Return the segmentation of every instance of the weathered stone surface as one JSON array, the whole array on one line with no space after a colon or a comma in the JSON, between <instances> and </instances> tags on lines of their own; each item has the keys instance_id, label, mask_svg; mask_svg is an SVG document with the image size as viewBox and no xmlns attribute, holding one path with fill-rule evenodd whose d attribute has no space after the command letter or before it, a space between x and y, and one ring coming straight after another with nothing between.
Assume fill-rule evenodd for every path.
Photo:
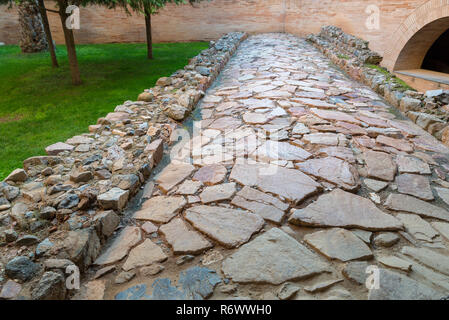
<instances>
[{"instance_id":1,"label":"weathered stone surface","mask_svg":"<svg viewBox=\"0 0 449 320\"><path fill-rule=\"evenodd\" d=\"M433 200L434 198L430 185L428 178L424 176L413 174L402 174L396 177L396 181L398 188L398 192L406 194L411 195L424 200Z\"/></svg>"},{"instance_id":2,"label":"weathered stone surface","mask_svg":"<svg viewBox=\"0 0 449 320\"><path fill-rule=\"evenodd\" d=\"M444 274L449 275L449 258L447 255L439 253L430 249L425 248L403 247L401 251L404 254L411 257L415 260L425 265L430 267L435 270Z\"/></svg>"},{"instance_id":3,"label":"weathered stone surface","mask_svg":"<svg viewBox=\"0 0 449 320\"><path fill-rule=\"evenodd\" d=\"M110 210L108 211L100 212L94 217L93 221L95 225L96 229L100 235L107 237L111 236L119 224L120 222L120 218L114 211Z\"/></svg>"},{"instance_id":4,"label":"weathered stone surface","mask_svg":"<svg viewBox=\"0 0 449 320\"><path fill-rule=\"evenodd\" d=\"M126 205L128 200L129 192L128 190L123 190L119 188L115 187L108 191L108 192L101 194L97 197L98 202L102 208L107 210L109 209L118 210L122 210Z\"/></svg>"},{"instance_id":5,"label":"weathered stone surface","mask_svg":"<svg viewBox=\"0 0 449 320\"><path fill-rule=\"evenodd\" d=\"M327 102L321 100L304 98L297 98L296 100L301 103L306 105L318 108L329 109L335 109L336 107L335 105L327 103Z\"/></svg>"},{"instance_id":6,"label":"weathered stone surface","mask_svg":"<svg viewBox=\"0 0 449 320\"><path fill-rule=\"evenodd\" d=\"M172 220L168 223L160 227L160 230L165 237L167 241L171 246L175 254L186 254L184 253L195 254L200 253L212 247L212 244L201 236L200 234L194 231L189 230L185 222L181 218L177 218Z\"/></svg>"},{"instance_id":7,"label":"weathered stone surface","mask_svg":"<svg viewBox=\"0 0 449 320\"><path fill-rule=\"evenodd\" d=\"M374 237L373 242L374 245L384 247L390 247L399 242L400 238L396 233L388 232L384 233L382 233Z\"/></svg>"},{"instance_id":8,"label":"weathered stone surface","mask_svg":"<svg viewBox=\"0 0 449 320\"><path fill-rule=\"evenodd\" d=\"M305 208L294 210L289 220L290 223L309 226L317 226L357 228L375 231L384 230L395 230L402 229L402 223L392 216L381 211L370 201L371 200L337 189L331 192L321 196L314 202Z\"/></svg>"},{"instance_id":9,"label":"weathered stone surface","mask_svg":"<svg viewBox=\"0 0 449 320\"><path fill-rule=\"evenodd\" d=\"M122 268L127 271L140 267L149 265L155 263L164 261L167 259L167 255L163 252L161 248L150 240L151 239L146 239L144 242L131 250L127 259Z\"/></svg>"},{"instance_id":10,"label":"weathered stone surface","mask_svg":"<svg viewBox=\"0 0 449 320\"><path fill-rule=\"evenodd\" d=\"M381 180L388 181L393 181L396 173L396 165L390 155L382 152L371 151L369 150L364 153L364 159L366 163L368 176L371 178L377 178Z\"/></svg>"},{"instance_id":11,"label":"weathered stone surface","mask_svg":"<svg viewBox=\"0 0 449 320\"><path fill-rule=\"evenodd\" d=\"M221 278L219 277L215 271L202 267L195 266L195 267L190 268L185 271L180 273L179 284L181 285L184 292L185 299L192 300L200 300L205 299L211 296L214 290L215 286L221 282ZM153 292L153 299L155 298L154 291Z\"/></svg>"},{"instance_id":12,"label":"weathered stone surface","mask_svg":"<svg viewBox=\"0 0 449 320\"><path fill-rule=\"evenodd\" d=\"M143 276L150 277L148 276L153 276L162 272L165 268L163 265L159 264L153 264L151 265L140 268L140 272Z\"/></svg>"},{"instance_id":13,"label":"weathered stone surface","mask_svg":"<svg viewBox=\"0 0 449 320\"><path fill-rule=\"evenodd\" d=\"M38 272L40 268L39 265L31 261L28 257L22 256L17 256L8 262L5 267L5 274L11 279L17 279L25 282L30 280L35 277Z\"/></svg>"},{"instance_id":14,"label":"weathered stone surface","mask_svg":"<svg viewBox=\"0 0 449 320\"><path fill-rule=\"evenodd\" d=\"M222 165L216 164L214 165L204 166L197 171L194 175L192 179L195 181L199 181L209 186L217 184L223 182L224 179L227 173L227 168Z\"/></svg>"},{"instance_id":15,"label":"weathered stone surface","mask_svg":"<svg viewBox=\"0 0 449 320\"><path fill-rule=\"evenodd\" d=\"M141 228L128 226L123 230L117 238L115 238L111 245L107 249L105 252L100 255L94 264L99 265L106 265L110 264L115 263L121 260L126 256L133 246L134 246L142 240L142 235L140 229Z\"/></svg>"},{"instance_id":16,"label":"weathered stone surface","mask_svg":"<svg viewBox=\"0 0 449 320\"><path fill-rule=\"evenodd\" d=\"M54 144L53 144L45 148L46 153L51 156L55 156L62 152L67 151L72 151L74 148L74 146L65 143L59 142Z\"/></svg>"},{"instance_id":17,"label":"weathered stone surface","mask_svg":"<svg viewBox=\"0 0 449 320\"><path fill-rule=\"evenodd\" d=\"M325 145L330 146L346 146L347 142L347 141L344 135L340 134L328 133L311 133L303 136L303 140L308 143L315 144Z\"/></svg>"},{"instance_id":18,"label":"weathered stone surface","mask_svg":"<svg viewBox=\"0 0 449 320\"><path fill-rule=\"evenodd\" d=\"M409 272L412 268L412 263L409 262L405 260L399 258L395 256L380 256L376 259L383 265L392 268L401 270L402 271Z\"/></svg>"},{"instance_id":19,"label":"weathered stone surface","mask_svg":"<svg viewBox=\"0 0 449 320\"><path fill-rule=\"evenodd\" d=\"M306 125L302 123L298 123L293 127L292 132L292 134L297 135L307 134L311 132L310 131Z\"/></svg>"},{"instance_id":20,"label":"weathered stone surface","mask_svg":"<svg viewBox=\"0 0 449 320\"><path fill-rule=\"evenodd\" d=\"M252 235L260 230L264 224L264 219L255 214L246 211L230 209L220 207L206 206L198 206L187 209L185 217L195 228L227 247L236 247L248 241Z\"/></svg>"},{"instance_id":21,"label":"weathered stone surface","mask_svg":"<svg viewBox=\"0 0 449 320\"><path fill-rule=\"evenodd\" d=\"M280 289L279 290L277 294L280 300L287 300L293 298L300 289L300 287L295 285L296 284L288 283L284 283Z\"/></svg>"},{"instance_id":22,"label":"weathered stone surface","mask_svg":"<svg viewBox=\"0 0 449 320\"><path fill-rule=\"evenodd\" d=\"M264 283L279 284L289 280L294 280L308 277L330 271L329 266L316 254L279 229L273 228L242 247L222 263L222 270L224 274L235 282L250 283Z\"/></svg>"},{"instance_id":23,"label":"weathered stone surface","mask_svg":"<svg viewBox=\"0 0 449 320\"><path fill-rule=\"evenodd\" d=\"M367 269L369 265L370 264L365 261L353 261L346 264L342 271L342 274L348 279L360 285L364 285L368 276L369 276L369 273L367 273Z\"/></svg>"},{"instance_id":24,"label":"weathered stone surface","mask_svg":"<svg viewBox=\"0 0 449 320\"><path fill-rule=\"evenodd\" d=\"M437 291L419 282L399 273L386 270L381 268L379 275L380 284L378 289L374 288L369 290L368 299L371 300L434 300L439 299L444 296Z\"/></svg>"},{"instance_id":25,"label":"weathered stone surface","mask_svg":"<svg viewBox=\"0 0 449 320\"><path fill-rule=\"evenodd\" d=\"M416 240L425 242L430 243L434 242L435 238L438 236L438 232L433 229L430 224L419 216L414 214L401 214L403 213L397 215L397 218L404 224L406 231L412 235Z\"/></svg>"},{"instance_id":26,"label":"weathered stone surface","mask_svg":"<svg viewBox=\"0 0 449 320\"><path fill-rule=\"evenodd\" d=\"M32 292L32 298L35 300L64 300L66 296L66 286L64 277L59 273L50 271L45 273L44 273L37 286Z\"/></svg>"},{"instance_id":27,"label":"weathered stone surface","mask_svg":"<svg viewBox=\"0 0 449 320\"><path fill-rule=\"evenodd\" d=\"M25 235L16 240L16 244L20 246L29 246L35 244L39 242L39 238L33 235Z\"/></svg>"},{"instance_id":28,"label":"weathered stone surface","mask_svg":"<svg viewBox=\"0 0 449 320\"><path fill-rule=\"evenodd\" d=\"M259 215L265 219L279 224L281 223L285 215L285 211L288 209L289 205L284 203L278 199L267 194L259 191L253 188L246 186L233 198L231 203L237 206L250 211Z\"/></svg>"},{"instance_id":29,"label":"weathered stone surface","mask_svg":"<svg viewBox=\"0 0 449 320\"><path fill-rule=\"evenodd\" d=\"M223 200L227 200L232 198L236 191L236 185L233 181L232 183L226 183L218 185L207 187L206 187L200 195L200 198L203 203L207 203L219 201Z\"/></svg>"},{"instance_id":30,"label":"weathered stone surface","mask_svg":"<svg viewBox=\"0 0 449 320\"><path fill-rule=\"evenodd\" d=\"M69 266L74 264L73 262L67 259L57 259L52 258L45 260L44 263L45 270L56 270L54 269L64 270Z\"/></svg>"},{"instance_id":31,"label":"weathered stone surface","mask_svg":"<svg viewBox=\"0 0 449 320\"><path fill-rule=\"evenodd\" d=\"M327 158L314 159L308 160L304 162L296 164L296 167L305 173L332 183L336 184L337 186L346 190L353 190L359 187L359 176L357 170L347 163L347 162L337 158L331 157L325 157Z\"/></svg>"},{"instance_id":32,"label":"weathered stone surface","mask_svg":"<svg viewBox=\"0 0 449 320\"><path fill-rule=\"evenodd\" d=\"M320 190L321 186L312 179L298 170L289 169L273 165L269 166L260 164L236 164L233 168L230 176L230 180L234 180L246 186L257 186L260 190L278 195L289 201L298 202Z\"/></svg>"},{"instance_id":33,"label":"weathered stone surface","mask_svg":"<svg viewBox=\"0 0 449 320\"><path fill-rule=\"evenodd\" d=\"M344 229L336 228L332 228L332 229L320 231L304 236L304 240L311 246L331 260L337 259L344 262L359 259L367 259L373 256L371 251L365 243L351 232Z\"/></svg>"},{"instance_id":34,"label":"weathered stone surface","mask_svg":"<svg viewBox=\"0 0 449 320\"><path fill-rule=\"evenodd\" d=\"M299 147L293 145L287 142L281 142L270 140L268 140L257 149L251 156L256 159L263 162L268 161L281 160L285 160L300 161L308 159L312 156L310 153Z\"/></svg>"},{"instance_id":35,"label":"weathered stone surface","mask_svg":"<svg viewBox=\"0 0 449 320\"><path fill-rule=\"evenodd\" d=\"M389 146L401 151L408 152L413 152L413 148L412 144L409 143L404 140L392 138L381 135L377 136L376 141L377 143Z\"/></svg>"},{"instance_id":36,"label":"weathered stone surface","mask_svg":"<svg viewBox=\"0 0 449 320\"><path fill-rule=\"evenodd\" d=\"M304 287L304 290L307 292L314 293L321 292L326 290L334 285L343 281L343 279L335 279L333 280L329 280L322 282L309 286Z\"/></svg>"},{"instance_id":37,"label":"weathered stone surface","mask_svg":"<svg viewBox=\"0 0 449 320\"><path fill-rule=\"evenodd\" d=\"M0 294L0 300L7 299L13 299L17 297L21 291L22 290L22 286L18 283L14 281L10 280L8 280L3 286L1 289Z\"/></svg>"},{"instance_id":38,"label":"weathered stone surface","mask_svg":"<svg viewBox=\"0 0 449 320\"><path fill-rule=\"evenodd\" d=\"M344 147L324 147L326 148L321 148L319 151L320 154L324 154L330 157L333 157L341 159L346 161L352 164L355 163L355 157L352 150L350 148Z\"/></svg>"},{"instance_id":39,"label":"weathered stone surface","mask_svg":"<svg viewBox=\"0 0 449 320\"><path fill-rule=\"evenodd\" d=\"M177 191L178 194L185 195L192 195L196 193L201 187L203 185L201 181L197 181L187 180L180 185Z\"/></svg>"},{"instance_id":40,"label":"weathered stone surface","mask_svg":"<svg viewBox=\"0 0 449 320\"><path fill-rule=\"evenodd\" d=\"M104 294L106 286L106 284L104 280L93 280L95 281L90 281L85 285L86 289L83 297L81 298L84 300L90 300L88 301L95 300L103 300L104 298Z\"/></svg>"},{"instance_id":41,"label":"weathered stone surface","mask_svg":"<svg viewBox=\"0 0 449 320\"><path fill-rule=\"evenodd\" d=\"M134 278L136 276L136 272L134 271L127 271L129 272L121 271L117 276L114 281L115 284L122 284L127 282Z\"/></svg>"},{"instance_id":42,"label":"weathered stone surface","mask_svg":"<svg viewBox=\"0 0 449 320\"><path fill-rule=\"evenodd\" d=\"M381 191L387 187L388 186L388 182L387 182L376 180L366 178L366 179L363 180L363 182L367 187L375 192L377 192Z\"/></svg>"},{"instance_id":43,"label":"weathered stone surface","mask_svg":"<svg viewBox=\"0 0 449 320\"><path fill-rule=\"evenodd\" d=\"M243 115L243 120L248 124L263 124L268 122L270 118L265 114L258 113L254 112L248 112Z\"/></svg>"},{"instance_id":44,"label":"weathered stone surface","mask_svg":"<svg viewBox=\"0 0 449 320\"><path fill-rule=\"evenodd\" d=\"M23 182L27 180L28 176L24 169L15 169L6 177L4 181L21 182Z\"/></svg>"},{"instance_id":45,"label":"weathered stone surface","mask_svg":"<svg viewBox=\"0 0 449 320\"><path fill-rule=\"evenodd\" d=\"M431 226L436 230L445 238L448 240L449 240L449 223L439 222L430 222Z\"/></svg>"},{"instance_id":46,"label":"weathered stone surface","mask_svg":"<svg viewBox=\"0 0 449 320\"><path fill-rule=\"evenodd\" d=\"M407 212L414 213L421 216L440 219L442 220L449 221L449 212L444 209L431 204L408 195L394 194L390 194L387 199L385 203L386 207L392 210L399 211L403 211Z\"/></svg>"},{"instance_id":47,"label":"weathered stone surface","mask_svg":"<svg viewBox=\"0 0 449 320\"><path fill-rule=\"evenodd\" d=\"M350 123L356 124L360 124L360 121L356 119L352 116L349 114L337 111L327 110L323 110L312 108L311 107L310 112L321 118L326 120L339 121L344 121Z\"/></svg>"},{"instance_id":48,"label":"weathered stone surface","mask_svg":"<svg viewBox=\"0 0 449 320\"><path fill-rule=\"evenodd\" d=\"M84 270L93 263L97 257L100 251L100 241L93 227L82 229L69 232L63 243L64 249L67 253L70 260L74 263L82 270Z\"/></svg>"},{"instance_id":49,"label":"weathered stone surface","mask_svg":"<svg viewBox=\"0 0 449 320\"><path fill-rule=\"evenodd\" d=\"M167 192L179 183L181 182L192 173L195 168L194 166L189 164L183 163L170 163L158 176L156 180L159 183L159 187L166 192Z\"/></svg>"},{"instance_id":50,"label":"weathered stone surface","mask_svg":"<svg viewBox=\"0 0 449 320\"><path fill-rule=\"evenodd\" d=\"M158 223L166 223L170 221L173 217L177 215L180 210L186 205L186 201L184 197L180 196L175 196L171 197L167 196L156 196L148 200L143 204L141 209L134 214L134 218L138 220L149 220Z\"/></svg>"},{"instance_id":51,"label":"weathered stone surface","mask_svg":"<svg viewBox=\"0 0 449 320\"><path fill-rule=\"evenodd\" d=\"M427 174L431 174L431 171L429 165L425 162L417 158L409 156L399 155L398 155L396 159L397 164L399 173L412 173Z\"/></svg>"},{"instance_id":52,"label":"weathered stone surface","mask_svg":"<svg viewBox=\"0 0 449 320\"><path fill-rule=\"evenodd\" d=\"M158 231L158 227L156 226L152 223L148 221L141 226L141 227L143 231L147 234L150 234Z\"/></svg>"},{"instance_id":53,"label":"weathered stone surface","mask_svg":"<svg viewBox=\"0 0 449 320\"><path fill-rule=\"evenodd\" d=\"M449 205L449 189L447 188L443 188L435 187L434 189L436 190L438 195L445 203Z\"/></svg>"}]
</instances>

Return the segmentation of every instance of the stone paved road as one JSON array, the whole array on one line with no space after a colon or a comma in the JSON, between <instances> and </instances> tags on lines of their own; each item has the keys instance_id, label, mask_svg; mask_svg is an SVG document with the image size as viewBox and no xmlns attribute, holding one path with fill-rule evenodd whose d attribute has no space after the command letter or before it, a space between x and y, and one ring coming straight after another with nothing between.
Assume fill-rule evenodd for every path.
<instances>
[{"instance_id":1,"label":"stone paved road","mask_svg":"<svg viewBox=\"0 0 449 320\"><path fill-rule=\"evenodd\" d=\"M449 165L449 149L384 103L380 97L367 87L353 81L330 64L329 60L303 40L287 34L264 34L251 37L243 43L201 103L201 136L196 136L191 143L176 148L179 152L147 188L142 206L132 213L134 219L99 257L77 298L134 299L369 299L436 299L449 295L449 211L449 182L445 181ZM366 287L368 266L374 266L374 285L381 284L379 289Z\"/></svg>"}]
</instances>

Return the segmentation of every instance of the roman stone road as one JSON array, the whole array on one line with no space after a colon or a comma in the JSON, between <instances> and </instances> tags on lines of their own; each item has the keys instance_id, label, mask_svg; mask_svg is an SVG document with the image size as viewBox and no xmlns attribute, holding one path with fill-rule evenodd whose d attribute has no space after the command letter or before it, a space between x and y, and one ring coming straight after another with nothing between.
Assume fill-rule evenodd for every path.
<instances>
[{"instance_id":1,"label":"roman stone road","mask_svg":"<svg viewBox=\"0 0 449 320\"><path fill-rule=\"evenodd\" d=\"M449 183L446 179L449 168L449 149L388 105L368 87L353 81L332 65L330 61L303 39L286 34L263 34L250 37L243 43L199 105L201 131L188 143L180 142L168 165L146 186L137 208L128 210L126 224L110 242L87 274L75 299L421 299L438 299L449 295Z\"/></svg>"}]
</instances>

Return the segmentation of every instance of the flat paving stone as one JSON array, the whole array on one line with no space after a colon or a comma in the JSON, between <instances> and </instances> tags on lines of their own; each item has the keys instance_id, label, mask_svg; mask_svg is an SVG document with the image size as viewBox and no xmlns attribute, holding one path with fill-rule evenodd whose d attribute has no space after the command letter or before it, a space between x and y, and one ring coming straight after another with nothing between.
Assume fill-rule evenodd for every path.
<instances>
[{"instance_id":1,"label":"flat paving stone","mask_svg":"<svg viewBox=\"0 0 449 320\"><path fill-rule=\"evenodd\" d=\"M141 209L134 214L134 218L138 220L147 220L158 223L166 223L170 221L173 217L177 215L180 210L186 205L186 201L184 197L180 196L156 196L151 198L144 203Z\"/></svg>"},{"instance_id":2,"label":"flat paving stone","mask_svg":"<svg viewBox=\"0 0 449 320\"><path fill-rule=\"evenodd\" d=\"M239 246L249 240L252 235L260 230L264 224L263 218L258 215L251 213L247 211L231 209L221 207L207 206L194 206L186 210L185 217L195 228L226 247L231 248Z\"/></svg>"},{"instance_id":3,"label":"flat paving stone","mask_svg":"<svg viewBox=\"0 0 449 320\"><path fill-rule=\"evenodd\" d=\"M164 192L168 192L170 190L175 186L181 182L191 174L195 168L193 165L184 163L171 163L157 176L156 181L159 185L159 186Z\"/></svg>"},{"instance_id":4,"label":"flat paving stone","mask_svg":"<svg viewBox=\"0 0 449 320\"><path fill-rule=\"evenodd\" d=\"M408 152L413 152L414 148L413 148L412 144L400 139L391 138L386 136L380 135L376 137L376 142L383 145L389 146L401 151Z\"/></svg>"},{"instance_id":5,"label":"flat paving stone","mask_svg":"<svg viewBox=\"0 0 449 320\"><path fill-rule=\"evenodd\" d=\"M449 190L448 188L444 188L437 187L433 188L435 189L439 197L448 205L449 205Z\"/></svg>"},{"instance_id":6,"label":"flat paving stone","mask_svg":"<svg viewBox=\"0 0 449 320\"><path fill-rule=\"evenodd\" d=\"M396 162L398 166L398 169L399 173L410 173L427 174L431 174L431 171L429 165L425 162L417 158L409 156L399 155L398 155L396 159Z\"/></svg>"},{"instance_id":7,"label":"flat paving stone","mask_svg":"<svg viewBox=\"0 0 449 320\"><path fill-rule=\"evenodd\" d=\"M350 123L356 124L360 124L360 121L355 118L349 114L338 111L327 110L323 110L312 108L311 107L310 112L321 118L326 120L339 121L344 121Z\"/></svg>"},{"instance_id":8,"label":"flat paving stone","mask_svg":"<svg viewBox=\"0 0 449 320\"><path fill-rule=\"evenodd\" d=\"M404 173L406 174L401 174L396 177L396 183L398 187L398 192L406 194L411 195L424 200L433 200L434 198L430 185L428 178L424 176L413 174L408 174Z\"/></svg>"},{"instance_id":9,"label":"flat paving stone","mask_svg":"<svg viewBox=\"0 0 449 320\"><path fill-rule=\"evenodd\" d=\"M445 238L448 240L449 240L449 223L442 222L438 222L434 221L436 222L430 222L431 226L436 230Z\"/></svg>"},{"instance_id":10,"label":"flat paving stone","mask_svg":"<svg viewBox=\"0 0 449 320\"><path fill-rule=\"evenodd\" d=\"M244 245L228 258L223 261L222 270L226 277L231 278L234 282L249 283L263 283L280 284L289 280L296 280L331 271L330 266L325 262L316 254L278 228L273 228Z\"/></svg>"},{"instance_id":11,"label":"flat paving stone","mask_svg":"<svg viewBox=\"0 0 449 320\"><path fill-rule=\"evenodd\" d=\"M406 272L407 272L411 271L412 267L412 263L411 263L406 260L402 259L395 256L380 256L376 258L381 264L387 267L400 270Z\"/></svg>"},{"instance_id":12,"label":"flat paving stone","mask_svg":"<svg viewBox=\"0 0 449 320\"><path fill-rule=\"evenodd\" d=\"M340 134L330 133L311 133L303 136L303 140L308 143L315 144L331 146L344 146L348 143L344 135Z\"/></svg>"},{"instance_id":13,"label":"flat paving stone","mask_svg":"<svg viewBox=\"0 0 449 320\"><path fill-rule=\"evenodd\" d=\"M229 183L226 183L218 185L206 187L200 195L201 202L206 203L216 202L217 201L228 200L232 198L236 192L236 184L233 182Z\"/></svg>"},{"instance_id":14,"label":"flat paving stone","mask_svg":"<svg viewBox=\"0 0 449 320\"><path fill-rule=\"evenodd\" d=\"M256 158L256 160L262 161L285 160L300 161L308 159L313 155L301 148L293 145L287 142L279 142L271 140L268 140L257 149L252 155L253 158Z\"/></svg>"},{"instance_id":15,"label":"flat paving stone","mask_svg":"<svg viewBox=\"0 0 449 320\"><path fill-rule=\"evenodd\" d=\"M364 152L364 159L366 163L367 169L368 177L375 178L386 181L393 181L396 174L396 164L393 159L390 155L383 152L369 151Z\"/></svg>"},{"instance_id":16,"label":"flat paving stone","mask_svg":"<svg viewBox=\"0 0 449 320\"><path fill-rule=\"evenodd\" d=\"M396 211L403 211L416 214L424 217L435 218L442 220L449 221L449 212L444 209L431 204L425 201L416 198L411 196L399 194L390 194L385 202L385 206L389 209Z\"/></svg>"},{"instance_id":17,"label":"flat paving stone","mask_svg":"<svg viewBox=\"0 0 449 320\"><path fill-rule=\"evenodd\" d=\"M378 288L375 287L369 290L368 297L369 300L437 300L444 296L443 294L428 286L400 273L391 271L381 268L379 274L380 283Z\"/></svg>"},{"instance_id":18,"label":"flat paving stone","mask_svg":"<svg viewBox=\"0 0 449 320\"><path fill-rule=\"evenodd\" d=\"M102 253L94 263L96 265L106 265L118 262L127 256L132 247L134 246L142 240L142 235L140 229L141 228L128 226L124 229L108 248L104 253Z\"/></svg>"},{"instance_id":19,"label":"flat paving stone","mask_svg":"<svg viewBox=\"0 0 449 320\"><path fill-rule=\"evenodd\" d=\"M335 184L339 187L346 190L353 190L358 188L360 184L357 170L345 161L334 157L327 157L325 158L313 159L300 163L296 164L296 167L304 173L314 176Z\"/></svg>"},{"instance_id":20,"label":"flat paving stone","mask_svg":"<svg viewBox=\"0 0 449 320\"><path fill-rule=\"evenodd\" d=\"M388 182L371 179L365 178L363 181L363 182L367 187L375 192L377 192L381 191L386 188L389 184Z\"/></svg>"},{"instance_id":21,"label":"flat paving stone","mask_svg":"<svg viewBox=\"0 0 449 320\"><path fill-rule=\"evenodd\" d=\"M279 224L281 223L286 213L285 211L288 209L289 205L270 195L259 191L253 188L245 186L242 190L238 192L232 200L231 204L250 211L259 215L266 220Z\"/></svg>"},{"instance_id":22,"label":"flat paving stone","mask_svg":"<svg viewBox=\"0 0 449 320\"><path fill-rule=\"evenodd\" d=\"M196 193L201 187L203 185L201 181L197 181L187 180L180 185L177 191L178 194L187 195L192 195Z\"/></svg>"},{"instance_id":23,"label":"flat paving stone","mask_svg":"<svg viewBox=\"0 0 449 320\"><path fill-rule=\"evenodd\" d=\"M324 154L330 157L333 157L344 160L352 164L353 164L357 161L356 160L352 150L350 148L344 147L338 147L331 146L333 147L328 147L322 148L319 150L319 154Z\"/></svg>"},{"instance_id":24,"label":"flat paving stone","mask_svg":"<svg viewBox=\"0 0 449 320\"><path fill-rule=\"evenodd\" d=\"M236 164L231 171L230 179L246 186L257 186L261 191L272 193L292 202L298 202L311 195L316 193L320 190L321 185L300 171L295 169L289 169L273 165L270 166L261 164Z\"/></svg>"},{"instance_id":25,"label":"flat paving stone","mask_svg":"<svg viewBox=\"0 0 449 320\"><path fill-rule=\"evenodd\" d=\"M186 224L183 220L179 218L175 218L167 224L161 226L160 230L172 248L175 254L195 254L200 253L212 247L212 244L198 233L189 229Z\"/></svg>"},{"instance_id":26,"label":"flat paving stone","mask_svg":"<svg viewBox=\"0 0 449 320\"><path fill-rule=\"evenodd\" d=\"M197 181L199 181L209 186L217 184L223 182L227 173L227 169L223 165L215 164L216 165L205 166L199 169L194 175L192 179L192 180Z\"/></svg>"},{"instance_id":27,"label":"flat paving stone","mask_svg":"<svg viewBox=\"0 0 449 320\"><path fill-rule=\"evenodd\" d=\"M432 228L430 224L419 216L414 214L399 213L396 217L403 223L405 228L407 232L413 236L416 240L430 243L434 242L439 233Z\"/></svg>"},{"instance_id":28,"label":"flat paving stone","mask_svg":"<svg viewBox=\"0 0 449 320\"><path fill-rule=\"evenodd\" d=\"M292 214L289 219L289 223L308 226L357 228L374 231L387 230L398 230L403 228L402 223L393 216L383 212L374 205L370 200L339 189L335 189L329 193L322 195L314 202L305 208L292 210Z\"/></svg>"},{"instance_id":29,"label":"flat paving stone","mask_svg":"<svg viewBox=\"0 0 449 320\"><path fill-rule=\"evenodd\" d=\"M130 251L129 255L122 268L127 271L144 266L147 266L155 263L165 261L168 257L162 250L159 246L154 243L149 239L146 239L143 243L134 248Z\"/></svg>"},{"instance_id":30,"label":"flat paving stone","mask_svg":"<svg viewBox=\"0 0 449 320\"><path fill-rule=\"evenodd\" d=\"M339 228L332 228L332 229L320 231L304 236L304 241L316 250L331 260L336 259L343 262L360 259L362 260L371 258L373 255L371 251L367 245L350 231Z\"/></svg>"}]
</instances>

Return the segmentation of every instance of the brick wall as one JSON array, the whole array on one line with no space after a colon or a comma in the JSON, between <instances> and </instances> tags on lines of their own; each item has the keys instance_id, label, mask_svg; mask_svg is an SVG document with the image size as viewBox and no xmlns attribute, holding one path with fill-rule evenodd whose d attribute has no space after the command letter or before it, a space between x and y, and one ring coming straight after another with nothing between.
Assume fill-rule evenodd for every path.
<instances>
[{"instance_id":1,"label":"brick wall","mask_svg":"<svg viewBox=\"0 0 449 320\"><path fill-rule=\"evenodd\" d=\"M214 39L227 32L242 30L252 33L285 31L300 35L318 32L321 26L331 24L341 27L346 33L350 33L370 41L370 48L386 56L384 64L391 69L409 40L415 32L424 26L425 21L445 14L449 15L449 0L312 0L211 0L192 6L188 5L180 6L169 5L153 18L153 36L155 42L172 41L207 40ZM132 42L143 42L145 34L144 19L139 15L128 16L121 10L109 10L99 7L81 8L81 30L75 32L77 43ZM0 7L0 42L11 43L18 43L17 20L15 9L8 10L4 7ZM377 5L380 10L380 30L370 30L364 25L369 15L366 11L367 5ZM57 44L63 42L59 18L53 13L49 13L51 27ZM442 10L442 6L447 8Z\"/></svg>"}]
</instances>

